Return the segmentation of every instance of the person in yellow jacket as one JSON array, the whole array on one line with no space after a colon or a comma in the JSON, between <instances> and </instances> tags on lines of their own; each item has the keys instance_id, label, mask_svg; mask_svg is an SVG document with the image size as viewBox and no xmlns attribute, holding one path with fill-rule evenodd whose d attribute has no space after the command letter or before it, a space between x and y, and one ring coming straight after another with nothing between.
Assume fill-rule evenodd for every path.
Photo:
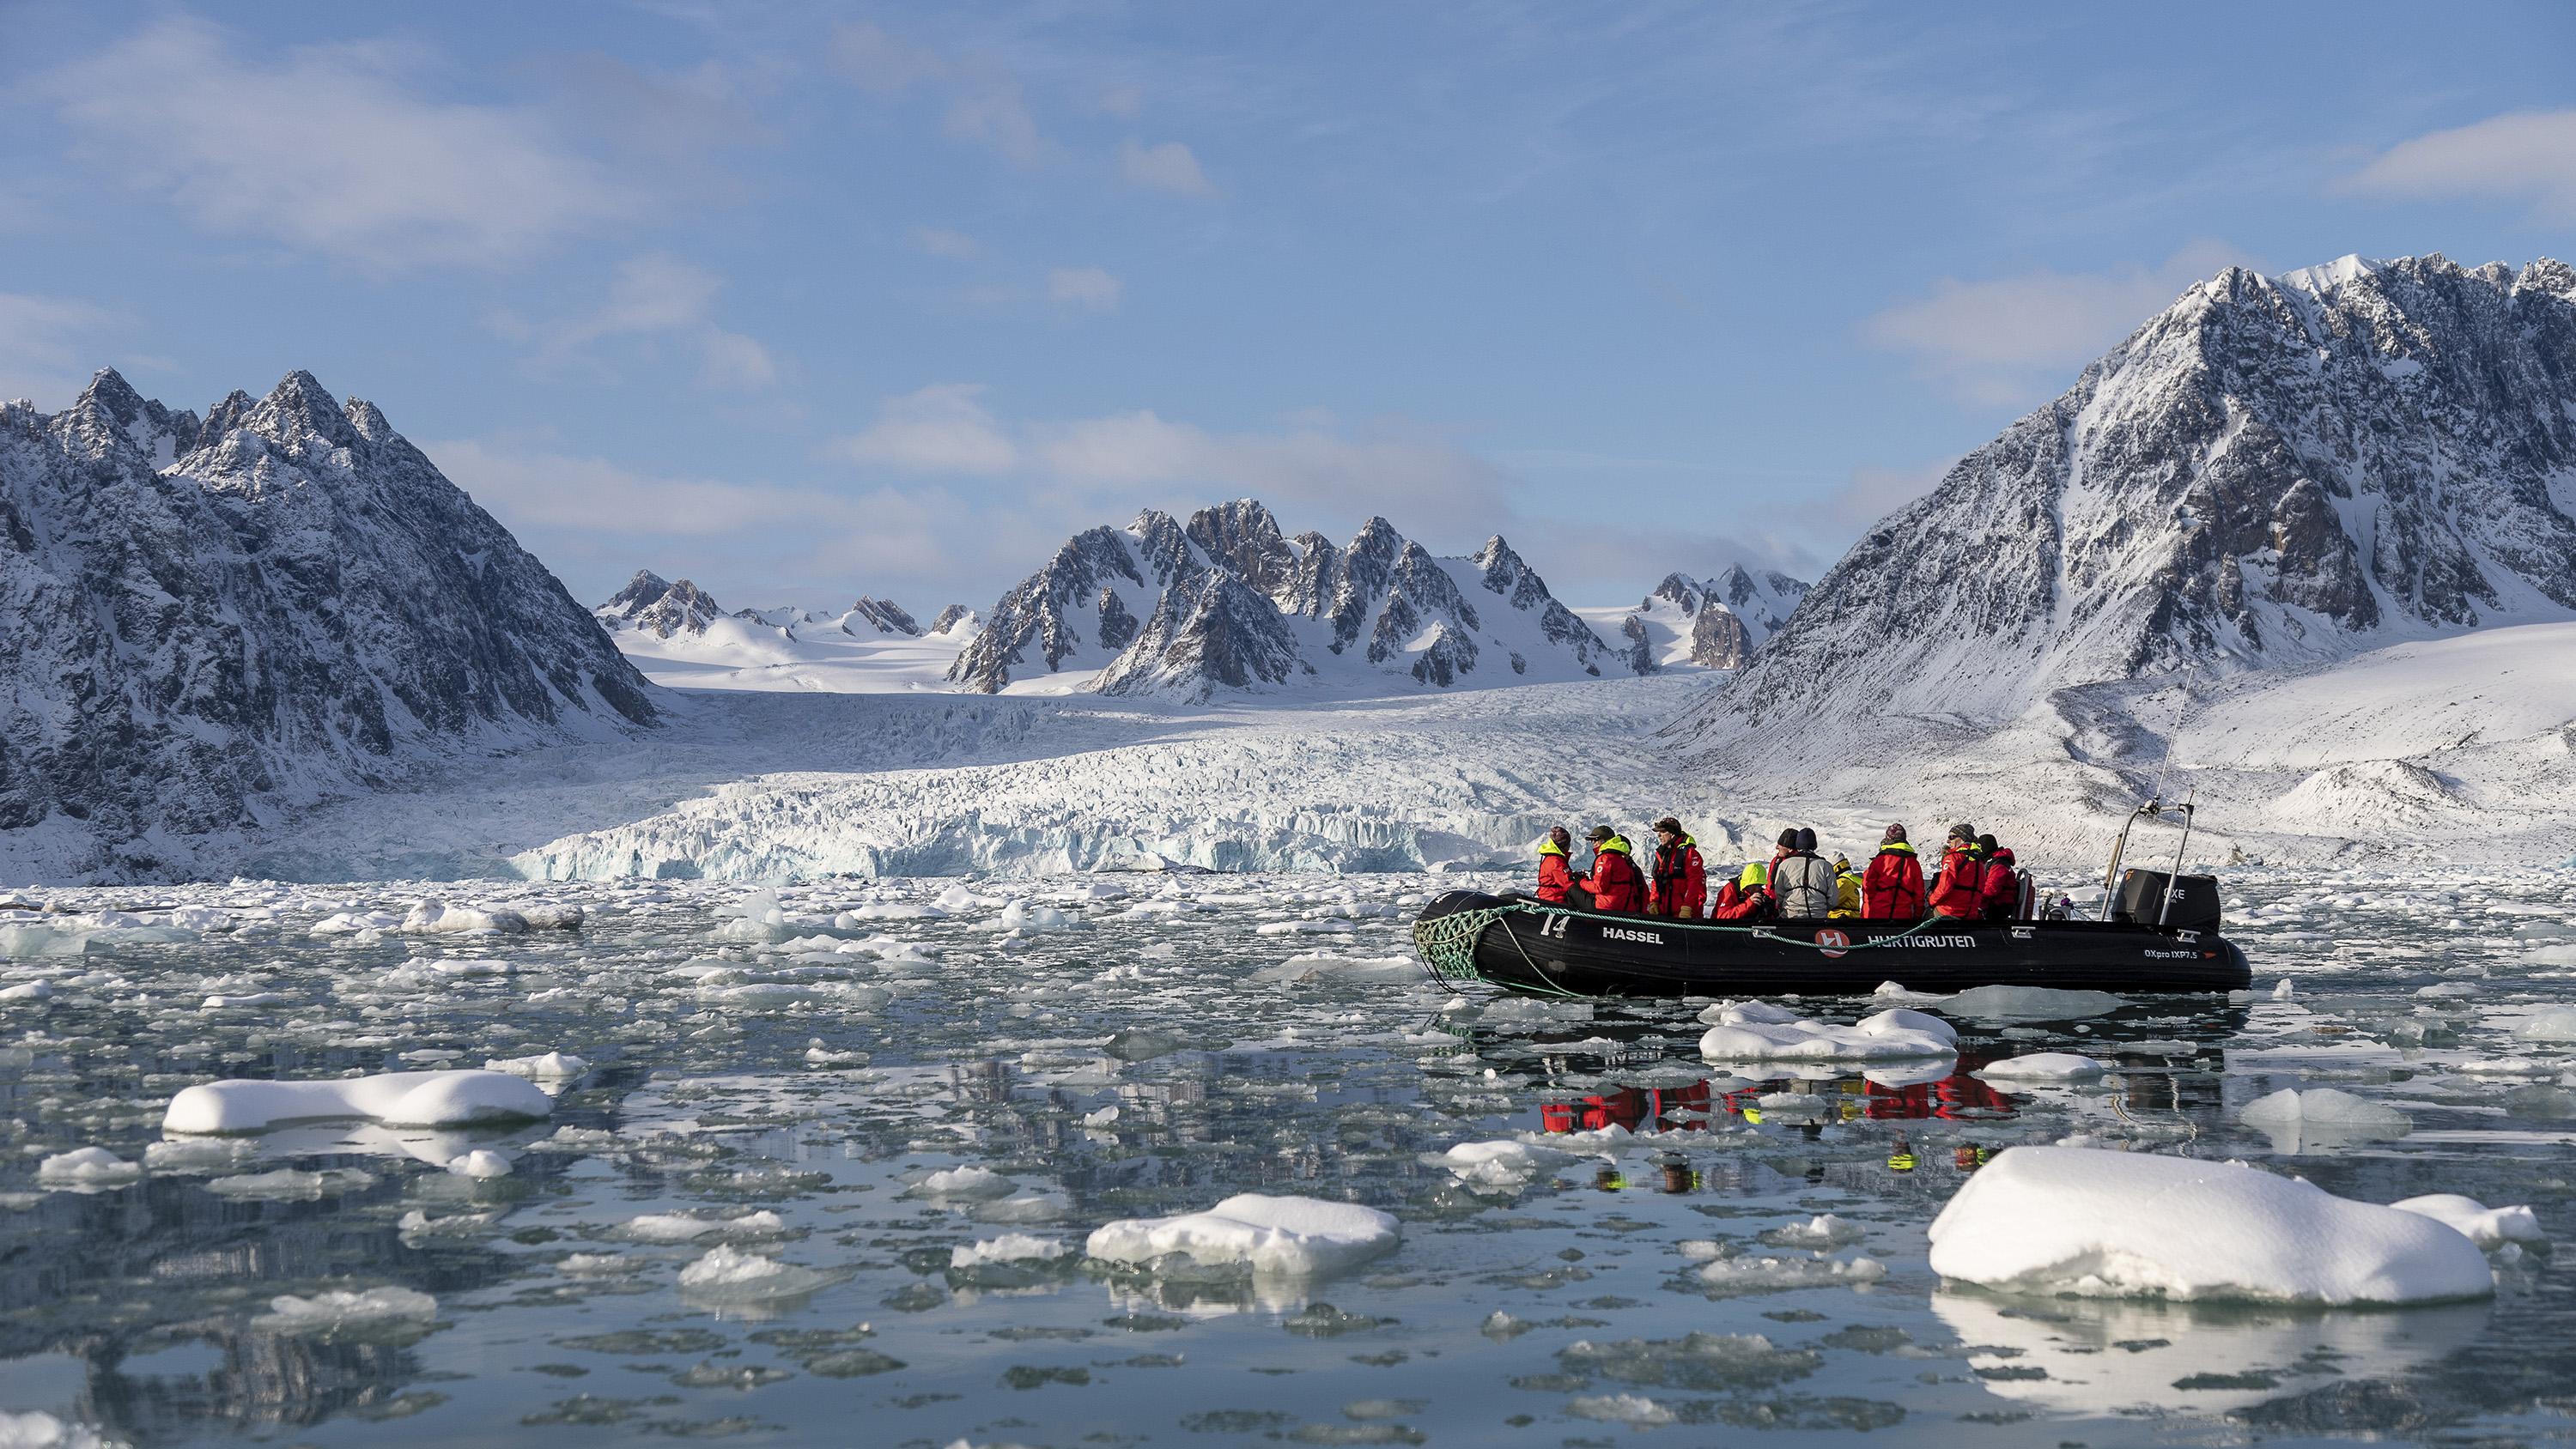
<instances>
[{"instance_id":1,"label":"person in yellow jacket","mask_svg":"<svg viewBox=\"0 0 2576 1449\"><path fill-rule=\"evenodd\" d=\"M1851 919L1860 916L1862 878L1853 868L1846 856L1838 853L1834 860L1837 884L1837 904L1827 915L1832 919Z\"/></svg>"}]
</instances>

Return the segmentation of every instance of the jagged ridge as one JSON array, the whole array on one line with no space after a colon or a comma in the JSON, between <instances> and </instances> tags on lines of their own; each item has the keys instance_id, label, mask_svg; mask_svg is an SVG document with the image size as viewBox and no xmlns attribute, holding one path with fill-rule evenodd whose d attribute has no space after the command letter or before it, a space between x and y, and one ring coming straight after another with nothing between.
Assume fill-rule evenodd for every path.
<instances>
[{"instance_id":1,"label":"jagged ridge","mask_svg":"<svg viewBox=\"0 0 2576 1449\"><path fill-rule=\"evenodd\" d=\"M650 688L548 571L362 399L338 405L309 373L292 372L263 400L235 391L200 419L142 398L114 370L104 370L66 411L48 416L21 402L0 406L0 664L9 700L0 719L0 850L31 874L133 876L189 855L192 840L247 826L277 807L388 784L447 750L594 737L656 722Z\"/></svg>"},{"instance_id":2,"label":"jagged ridge","mask_svg":"<svg viewBox=\"0 0 2576 1449\"><path fill-rule=\"evenodd\" d=\"M1195 512L1186 524L1149 509L1123 530L1099 527L1075 536L1038 572L1001 597L984 629L961 653L947 678L988 694L1032 673L1082 671L1097 692L1206 698L1216 688L1252 690L1409 675L1422 687L1450 688L1482 666L1508 668L1514 677L1600 676L1602 661L1619 657L1565 607L1498 535L1469 559L1436 559L1381 518L1371 518L1345 548L1311 532L1287 539L1265 506L1249 498ZM1498 596L1480 606L1476 589Z\"/></svg>"}]
</instances>

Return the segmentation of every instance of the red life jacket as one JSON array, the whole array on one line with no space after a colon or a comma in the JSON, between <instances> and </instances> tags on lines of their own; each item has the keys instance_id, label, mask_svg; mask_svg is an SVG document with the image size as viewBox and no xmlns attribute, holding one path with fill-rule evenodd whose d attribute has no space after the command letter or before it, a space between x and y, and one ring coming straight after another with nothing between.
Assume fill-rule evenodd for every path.
<instances>
[{"instance_id":1,"label":"red life jacket","mask_svg":"<svg viewBox=\"0 0 2576 1449\"><path fill-rule=\"evenodd\" d=\"M1535 894L1541 902L1564 903L1575 880L1564 852L1552 849L1542 849L1539 865L1539 884Z\"/></svg>"},{"instance_id":2,"label":"red life jacket","mask_svg":"<svg viewBox=\"0 0 2576 1449\"><path fill-rule=\"evenodd\" d=\"M1691 839L1686 837L1674 846L1659 846L1654 858L1649 886L1649 909L1651 914L1684 918L1699 918L1706 901L1705 871L1700 855Z\"/></svg>"},{"instance_id":3,"label":"red life jacket","mask_svg":"<svg viewBox=\"0 0 2576 1449\"><path fill-rule=\"evenodd\" d=\"M1999 848L1985 865L1980 884L1980 891L1985 916L1990 919L2009 919L2017 914L2020 891L2014 853L2008 848Z\"/></svg>"},{"instance_id":4,"label":"red life jacket","mask_svg":"<svg viewBox=\"0 0 2576 1449\"><path fill-rule=\"evenodd\" d=\"M1906 921L1921 919L1926 909L1925 885L1921 863L1909 845L1900 842L1884 847L1865 869L1862 889L1863 919Z\"/></svg>"},{"instance_id":5,"label":"red life jacket","mask_svg":"<svg viewBox=\"0 0 2576 1449\"><path fill-rule=\"evenodd\" d=\"M1983 866L1973 848L1959 848L1945 852L1939 875L1930 892L1929 904L1934 912L1946 918L1974 919L1981 915Z\"/></svg>"},{"instance_id":6,"label":"red life jacket","mask_svg":"<svg viewBox=\"0 0 2576 1449\"><path fill-rule=\"evenodd\" d=\"M1603 849L1596 852L1593 868L1588 878L1588 885L1594 896L1596 906L1603 910L1636 912L1644 907L1643 881L1634 863L1624 850Z\"/></svg>"}]
</instances>

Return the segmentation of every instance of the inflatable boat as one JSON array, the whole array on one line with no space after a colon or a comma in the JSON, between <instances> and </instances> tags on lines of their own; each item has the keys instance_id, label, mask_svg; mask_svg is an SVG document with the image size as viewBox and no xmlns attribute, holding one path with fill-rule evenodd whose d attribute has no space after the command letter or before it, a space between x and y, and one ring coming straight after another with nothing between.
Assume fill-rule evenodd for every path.
<instances>
[{"instance_id":1,"label":"inflatable boat","mask_svg":"<svg viewBox=\"0 0 2576 1449\"><path fill-rule=\"evenodd\" d=\"M1855 995L1895 980L1911 990L1946 993L1997 984L2128 993L2204 993L2246 989L2251 975L2245 953L2214 930L2134 922L1933 920L1909 923L1850 920L1778 921L1760 924L1671 919L1542 903L1525 897L1452 892L1429 902L1413 927L1417 949L1432 975L1452 982L1481 981L1523 994L1586 997L1766 996L1784 994Z\"/></svg>"},{"instance_id":2,"label":"inflatable boat","mask_svg":"<svg viewBox=\"0 0 2576 1449\"><path fill-rule=\"evenodd\" d=\"M1413 927L1417 951L1433 977L1449 982L1479 981L1531 996L1644 997L1868 994L1891 980L1915 991L1948 993L1990 984L2129 993L2215 993L2249 988L2250 966L2244 951L2223 937L2217 878L2179 872L2180 848L2174 871L2118 870L2129 832L2125 826L2112 857L2100 919L1929 919L1911 922L1827 919L1726 922L1659 917L1541 902L1525 896L1450 892L1427 903ZM2178 813L2188 830L2189 807L2149 802L2130 821Z\"/></svg>"}]
</instances>

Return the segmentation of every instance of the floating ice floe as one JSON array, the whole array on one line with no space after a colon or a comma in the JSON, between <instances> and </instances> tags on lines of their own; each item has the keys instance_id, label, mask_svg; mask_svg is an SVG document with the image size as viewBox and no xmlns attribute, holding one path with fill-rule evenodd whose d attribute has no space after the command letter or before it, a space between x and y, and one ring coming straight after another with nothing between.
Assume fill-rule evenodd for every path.
<instances>
[{"instance_id":1,"label":"floating ice floe","mask_svg":"<svg viewBox=\"0 0 2576 1449\"><path fill-rule=\"evenodd\" d=\"M2005 1150L1969 1179L1930 1227L1930 1266L1945 1278L2007 1292L2340 1304L2425 1302L2488 1296L2494 1285L2485 1257L2467 1236L2426 1216L2334 1197L2311 1184L2236 1164L2081 1148L2020 1146Z\"/></svg>"},{"instance_id":2,"label":"floating ice floe","mask_svg":"<svg viewBox=\"0 0 2576 1449\"><path fill-rule=\"evenodd\" d=\"M121 1449L124 1441L105 1438L92 1426L62 1419L43 1411L15 1413L0 1409L0 1445L12 1449Z\"/></svg>"},{"instance_id":3,"label":"floating ice floe","mask_svg":"<svg viewBox=\"0 0 2576 1449\"><path fill-rule=\"evenodd\" d=\"M1804 1018L1789 1010L1757 1002L1724 1002L1703 1010L1700 1020L1715 1023L1699 1042L1702 1055L1713 1060L1782 1058L1806 1060L1837 1060L1947 1056L1955 1053L1955 1029L1939 1018L1905 1008L1882 1011L1845 1027Z\"/></svg>"},{"instance_id":4,"label":"floating ice floe","mask_svg":"<svg viewBox=\"0 0 2576 1449\"><path fill-rule=\"evenodd\" d=\"M363 1190L377 1182L374 1174L355 1168L333 1168L314 1171L279 1169L264 1173L216 1177L205 1184L207 1191L238 1201L313 1201Z\"/></svg>"},{"instance_id":5,"label":"floating ice floe","mask_svg":"<svg viewBox=\"0 0 2576 1449\"><path fill-rule=\"evenodd\" d=\"M1961 992L1940 1003L1942 1010L1951 1016L1990 1020L2000 1019L2063 1020L2099 1015L2117 1009L2122 1003L2117 996L2101 991L2067 990L2020 986L1990 985Z\"/></svg>"},{"instance_id":6,"label":"floating ice floe","mask_svg":"<svg viewBox=\"0 0 2576 1449\"><path fill-rule=\"evenodd\" d=\"M495 1071L452 1070L393 1073L357 1078L314 1081L223 1081L186 1087L171 1100L162 1124L165 1131L191 1133L257 1132L286 1121L356 1116L394 1125L429 1126L550 1116L553 1100L526 1078Z\"/></svg>"},{"instance_id":7,"label":"floating ice floe","mask_svg":"<svg viewBox=\"0 0 2576 1449\"><path fill-rule=\"evenodd\" d=\"M483 1070L542 1080L577 1078L588 1073L591 1065L586 1059L558 1052L548 1052L541 1055L501 1059L486 1059Z\"/></svg>"},{"instance_id":8,"label":"floating ice floe","mask_svg":"<svg viewBox=\"0 0 2576 1449\"><path fill-rule=\"evenodd\" d=\"M1296 985L1374 982L1401 983L1422 979L1423 967L1410 957L1363 958L1320 954L1296 955L1277 965L1257 969L1249 974L1250 980Z\"/></svg>"},{"instance_id":9,"label":"floating ice floe","mask_svg":"<svg viewBox=\"0 0 2576 1449\"><path fill-rule=\"evenodd\" d=\"M486 910L460 906L450 906L438 899L428 899L413 907L400 923L399 929L407 933L447 934L452 933L522 933L532 928L529 920L520 912L505 908Z\"/></svg>"},{"instance_id":10,"label":"floating ice floe","mask_svg":"<svg viewBox=\"0 0 2576 1449\"><path fill-rule=\"evenodd\" d=\"M1974 1074L1982 1078L2010 1080L2070 1080L2100 1076L2104 1070L2103 1064L2087 1055L2059 1052L2044 1052L2021 1055L1992 1062Z\"/></svg>"},{"instance_id":11,"label":"floating ice floe","mask_svg":"<svg viewBox=\"0 0 2576 1449\"><path fill-rule=\"evenodd\" d=\"M826 1272L784 1262L720 1244L679 1272L678 1283L684 1295L702 1301L755 1301L809 1293L843 1280L848 1274Z\"/></svg>"},{"instance_id":12,"label":"floating ice floe","mask_svg":"<svg viewBox=\"0 0 2576 1449\"><path fill-rule=\"evenodd\" d=\"M287 1332L323 1331L355 1323L375 1321L431 1322L438 1312L434 1296L394 1285L359 1291L334 1290L308 1297L284 1295L270 1299L270 1312L251 1321L253 1328Z\"/></svg>"},{"instance_id":13,"label":"floating ice floe","mask_svg":"<svg viewBox=\"0 0 2576 1449\"><path fill-rule=\"evenodd\" d=\"M661 1243L686 1242L712 1235L749 1238L777 1236L787 1232L787 1225L777 1212L764 1210L732 1218L704 1218L682 1213L641 1215L628 1221L616 1230L618 1235L635 1241Z\"/></svg>"},{"instance_id":14,"label":"floating ice floe","mask_svg":"<svg viewBox=\"0 0 2576 1449\"><path fill-rule=\"evenodd\" d=\"M403 925L405 917L383 912L344 912L331 915L307 928L310 936L326 936L395 929Z\"/></svg>"},{"instance_id":15,"label":"floating ice floe","mask_svg":"<svg viewBox=\"0 0 2576 1449\"><path fill-rule=\"evenodd\" d=\"M1506 1139L1458 1144L1440 1154L1422 1153L1418 1159L1427 1165L1445 1168L1463 1181L1497 1187L1517 1187L1560 1166L1580 1160L1577 1154L1546 1146Z\"/></svg>"},{"instance_id":16,"label":"floating ice floe","mask_svg":"<svg viewBox=\"0 0 2576 1449\"><path fill-rule=\"evenodd\" d=\"M1006 1198L1019 1190L1011 1179L981 1166L965 1165L932 1172L907 1188L903 1196L965 1200L981 1200Z\"/></svg>"},{"instance_id":17,"label":"floating ice floe","mask_svg":"<svg viewBox=\"0 0 2576 1449\"><path fill-rule=\"evenodd\" d=\"M1007 1233L994 1238L959 1245L952 1249L950 1267L959 1269L983 1265L1056 1260L1074 1252L1074 1248L1069 1244L1025 1234Z\"/></svg>"},{"instance_id":18,"label":"floating ice floe","mask_svg":"<svg viewBox=\"0 0 2576 1449\"><path fill-rule=\"evenodd\" d=\"M1243 1194L1223 1200L1207 1211L1164 1218L1116 1220L1090 1233L1084 1249L1091 1257L1142 1264L1178 1252L1200 1266L1244 1266L1259 1274L1311 1276L1335 1273L1393 1250L1400 1241L1400 1227L1393 1216L1365 1206L1302 1197Z\"/></svg>"},{"instance_id":19,"label":"floating ice floe","mask_svg":"<svg viewBox=\"0 0 2576 1449\"><path fill-rule=\"evenodd\" d=\"M2529 1206L2514 1206L2490 1209L2475 1199L2455 1194L2435 1194L2406 1199L2389 1205L2396 1210L2424 1216L2447 1225L2467 1237L2483 1251L2491 1251L2507 1243L2543 1243L2548 1240Z\"/></svg>"},{"instance_id":20,"label":"floating ice floe","mask_svg":"<svg viewBox=\"0 0 2576 1449\"><path fill-rule=\"evenodd\" d=\"M486 1149L476 1149L452 1158L446 1165L446 1170L452 1174L474 1179L491 1179L510 1175L513 1170L512 1159L501 1153Z\"/></svg>"},{"instance_id":21,"label":"floating ice floe","mask_svg":"<svg viewBox=\"0 0 2576 1449\"><path fill-rule=\"evenodd\" d=\"M2242 1121L2271 1135L2277 1151L2296 1153L2303 1147L2340 1145L2358 1141L2385 1140L2410 1134L2413 1120L2401 1110L2328 1087L2301 1091L2285 1088L2249 1104L2239 1115Z\"/></svg>"},{"instance_id":22,"label":"floating ice floe","mask_svg":"<svg viewBox=\"0 0 2576 1449\"><path fill-rule=\"evenodd\" d=\"M2576 1007L2559 1007L2538 1013L2517 1026L2512 1034L2520 1041L2576 1044Z\"/></svg>"},{"instance_id":23,"label":"floating ice floe","mask_svg":"<svg viewBox=\"0 0 2576 1449\"><path fill-rule=\"evenodd\" d=\"M1565 1409L1571 1417L1599 1422L1629 1424L1641 1430L1672 1423L1677 1418L1674 1412L1641 1395L1621 1393L1595 1396L1576 1396L1566 1400Z\"/></svg>"},{"instance_id":24,"label":"floating ice floe","mask_svg":"<svg viewBox=\"0 0 2576 1449\"><path fill-rule=\"evenodd\" d=\"M49 1188L95 1191L120 1187L142 1179L145 1169L142 1164L121 1159L109 1150L94 1145L43 1158L39 1167L39 1181Z\"/></svg>"},{"instance_id":25,"label":"floating ice floe","mask_svg":"<svg viewBox=\"0 0 2576 1449\"><path fill-rule=\"evenodd\" d=\"M55 988L49 980L37 979L0 989L0 1000L28 1000L49 998L55 994Z\"/></svg>"},{"instance_id":26,"label":"floating ice floe","mask_svg":"<svg viewBox=\"0 0 2576 1449\"><path fill-rule=\"evenodd\" d=\"M1758 1239L1768 1246L1831 1251L1861 1241L1867 1231L1857 1224L1829 1213L1816 1216L1805 1223L1787 1225L1761 1233Z\"/></svg>"},{"instance_id":27,"label":"floating ice floe","mask_svg":"<svg viewBox=\"0 0 2576 1449\"><path fill-rule=\"evenodd\" d=\"M148 1144L145 1149L144 1166L155 1174L182 1175L223 1173L255 1161L259 1154L259 1144L247 1140L198 1138L161 1141Z\"/></svg>"},{"instance_id":28,"label":"floating ice floe","mask_svg":"<svg viewBox=\"0 0 2576 1449\"><path fill-rule=\"evenodd\" d=\"M1708 1262L1698 1272L1704 1291L1714 1296L1736 1296L1819 1287L1843 1286L1862 1287L1883 1279L1888 1271L1884 1263L1861 1256L1847 1261L1822 1257L1741 1256Z\"/></svg>"}]
</instances>

